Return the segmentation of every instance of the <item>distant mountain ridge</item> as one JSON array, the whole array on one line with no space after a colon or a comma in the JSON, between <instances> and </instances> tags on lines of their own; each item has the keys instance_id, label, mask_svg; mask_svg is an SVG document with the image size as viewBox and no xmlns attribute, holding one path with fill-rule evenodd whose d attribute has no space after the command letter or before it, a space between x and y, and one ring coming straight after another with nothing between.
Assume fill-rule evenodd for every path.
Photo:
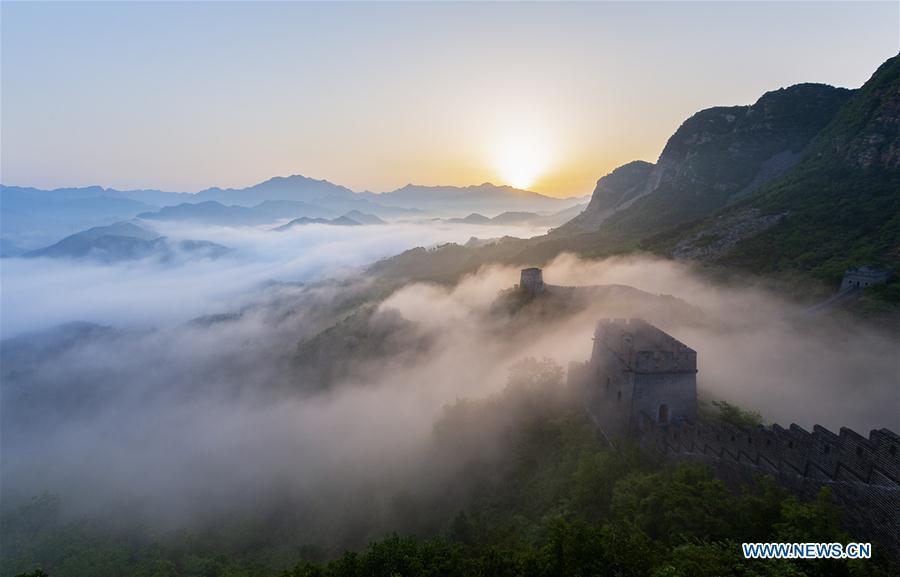
<instances>
[{"instance_id":1,"label":"distant mountain ridge","mask_svg":"<svg viewBox=\"0 0 900 577\"><path fill-rule=\"evenodd\" d=\"M557 212L549 214L541 214L525 211L507 211L490 218L478 213L473 213L461 218L455 218L445 219L444 222L455 224L488 225L513 225L543 227L554 227L564 224L585 210L586 204L578 204Z\"/></svg>"},{"instance_id":2,"label":"distant mountain ridge","mask_svg":"<svg viewBox=\"0 0 900 577\"><path fill-rule=\"evenodd\" d=\"M209 241L193 240L172 241L165 237L129 222L121 222L108 226L96 227L69 236L50 246L25 253L24 258L34 258L45 257L50 258L89 259L108 263L149 258L161 260L169 260L179 252L195 257L218 258L230 250L226 247Z\"/></svg>"},{"instance_id":3,"label":"distant mountain ridge","mask_svg":"<svg viewBox=\"0 0 900 577\"><path fill-rule=\"evenodd\" d=\"M314 224L319 224L335 226L363 226L363 223L355 220L346 215L333 219L315 218L301 217L293 220L285 224L271 230L281 232L300 226Z\"/></svg>"},{"instance_id":4,"label":"distant mountain ridge","mask_svg":"<svg viewBox=\"0 0 900 577\"><path fill-rule=\"evenodd\" d=\"M375 215L363 213L357 210L351 210L342 216L364 225L380 225L387 224L387 222Z\"/></svg>"},{"instance_id":5,"label":"distant mountain ridge","mask_svg":"<svg viewBox=\"0 0 900 577\"><path fill-rule=\"evenodd\" d=\"M34 248L86 228L106 225L138 216L150 220L182 220L229 226L269 224L280 220L304 217L333 219L352 211L375 216L380 219L411 219L426 216L461 216L478 211L496 213L510 211L552 212L571 207L578 199L556 199L531 192L487 183L469 187L434 187L410 185L387 193L358 192L327 181L295 175L286 177L275 177L247 188L237 189L208 188L197 193L169 192L154 190L118 190L96 186L47 190L0 185L0 214L4 243L10 247L20 246Z\"/></svg>"},{"instance_id":6,"label":"distant mountain ridge","mask_svg":"<svg viewBox=\"0 0 900 577\"><path fill-rule=\"evenodd\" d=\"M66 200L92 198L130 199L147 205L160 207L214 201L221 204L251 207L266 201L295 201L313 204L323 201L373 202L388 208L424 209L443 208L453 210L465 210L464 201L497 205L501 210L515 210L517 205L533 205L539 209L569 206L582 199L549 197L535 192L489 183L466 186L430 186L410 184L395 190L382 193L358 192L326 180L318 180L299 175L275 177L242 189L213 187L194 193L142 189L138 190L120 190L95 186L47 190L16 186L0 185L3 196L26 193L40 195L34 199Z\"/></svg>"},{"instance_id":7,"label":"distant mountain ridge","mask_svg":"<svg viewBox=\"0 0 900 577\"><path fill-rule=\"evenodd\" d=\"M156 208L145 203L113 194L99 187L42 191L28 188L0 186L0 230L4 239L27 249L46 245L74 232L94 226L110 224L131 218L135 215Z\"/></svg>"},{"instance_id":8,"label":"distant mountain ridge","mask_svg":"<svg viewBox=\"0 0 900 577\"><path fill-rule=\"evenodd\" d=\"M265 200L275 200L298 201L313 203L318 199L327 198L338 198L347 199L354 198L357 193L343 186L334 184L326 180L318 180L300 175L293 175L285 177L274 177L252 186L240 189L223 189L216 187L210 188L196 193L195 198L200 201L212 200L225 204L230 204L244 206L251 206Z\"/></svg>"},{"instance_id":9,"label":"distant mountain ridge","mask_svg":"<svg viewBox=\"0 0 900 577\"><path fill-rule=\"evenodd\" d=\"M402 206L414 207L423 210L456 212L461 210L482 213L487 212L492 213L510 211L521 211L536 212L561 210L579 202L579 198L554 198L504 185L497 185L487 182L479 185L461 186L429 186L410 184L396 190L379 194L365 193L369 199L387 202Z\"/></svg>"},{"instance_id":10,"label":"distant mountain ridge","mask_svg":"<svg viewBox=\"0 0 900 577\"><path fill-rule=\"evenodd\" d=\"M163 207L158 211L142 213L136 216L144 220L175 221L184 221L229 226L250 226L269 223L280 219L304 216L316 218L320 218L332 215L331 211L300 201L265 201L253 207L248 207L237 205L225 205L216 201L209 200L196 203L184 203L173 206Z\"/></svg>"}]
</instances>

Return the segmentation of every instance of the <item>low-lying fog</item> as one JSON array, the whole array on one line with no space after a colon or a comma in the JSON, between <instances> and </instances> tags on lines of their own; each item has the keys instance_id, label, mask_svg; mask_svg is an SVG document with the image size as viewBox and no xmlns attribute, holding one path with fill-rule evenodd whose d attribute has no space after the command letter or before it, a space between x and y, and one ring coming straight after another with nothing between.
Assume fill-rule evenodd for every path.
<instances>
[{"instance_id":1,"label":"low-lying fog","mask_svg":"<svg viewBox=\"0 0 900 577\"><path fill-rule=\"evenodd\" d=\"M507 316L492 308L499 292L518 281L518 268L490 266L448 288L416 282L383 295L365 275L345 270L415 245L466 239L477 231L460 227L428 231L411 224L385 227L309 227L281 237L250 230L207 229L199 236L237 249L235 256L171 266L148 263L113 265L15 260L3 262L3 321L5 335L76 319L109 325L116 330L82 326L17 339L4 347L2 422L2 485L6 504L46 490L58 492L74 512L109 514L121 507L137 508L151 519L179 524L217 513L250 509L276 497L292 499L312 511L329 502L328 518L340 523L337 501L352 511L383 486L415 486L415 470L443 406L460 398L481 398L503 388L510 365L525 357L551 357L562 365L589 357L594 323L601 317L644 317L699 351L699 386L714 396L760 412L771 423L852 427L863 434L876 427L898 428L898 343L863 326L821 319L798 319L796 306L758 287L715 287L680 263L642 258L585 261L565 254L543 269L546 283L564 285L622 284L685 301L615 292L561 315ZM343 273L341 282L263 285L264 281L316 279ZM242 313L189 323L199 315L238 311Z\"/></svg>"},{"instance_id":2,"label":"low-lying fog","mask_svg":"<svg viewBox=\"0 0 900 577\"><path fill-rule=\"evenodd\" d=\"M0 334L3 338L72 321L88 321L119 326L134 324L164 326L197 316L236 308L260 283L309 281L349 274L355 268L418 246L428 247L448 242L465 243L473 236L484 239L508 235L525 238L544 233L546 229L523 226L401 223L353 227L312 224L277 232L271 230L274 225L251 227L200 226L155 221L141 224L174 240L199 239L214 242L234 250L215 260L183 256L170 263L151 259L114 264L85 260L9 258L0 260L0 275L2 279Z\"/></svg>"}]
</instances>

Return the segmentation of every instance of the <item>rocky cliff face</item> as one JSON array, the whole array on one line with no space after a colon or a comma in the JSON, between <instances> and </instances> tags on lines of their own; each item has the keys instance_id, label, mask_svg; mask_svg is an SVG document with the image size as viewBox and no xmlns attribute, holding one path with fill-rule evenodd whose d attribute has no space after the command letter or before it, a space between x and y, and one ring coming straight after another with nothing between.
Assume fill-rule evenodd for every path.
<instances>
[{"instance_id":1,"label":"rocky cliff face","mask_svg":"<svg viewBox=\"0 0 900 577\"><path fill-rule=\"evenodd\" d=\"M767 93L751 106L717 107L701 111L686 120L669 140L656 165L629 163L599 181L590 205L579 219L562 229L563 233L583 232L600 229L619 239L637 239L659 232L660 228L670 227L701 218L752 192L783 173L794 165L813 138L848 100L852 91L819 84L802 84Z\"/></svg>"},{"instance_id":2,"label":"rocky cliff face","mask_svg":"<svg viewBox=\"0 0 900 577\"><path fill-rule=\"evenodd\" d=\"M757 270L802 269L822 277L836 280L846 267L866 264L889 268L900 268L900 55L884 63L864 86L859 89L809 145L800 162L786 173L712 217L708 218L679 240L674 251L675 255L723 262ZM737 216L753 213L757 222L770 226L742 227L724 226L731 222L744 222Z\"/></svg>"},{"instance_id":3,"label":"rocky cliff face","mask_svg":"<svg viewBox=\"0 0 900 577\"><path fill-rule=\"evenodd\" d=\"M644 161L633 161L618 168L598 180L589 203L583 212L567 224L570 229L587 230L595 230L606 218L619 209L646 193L650 188L648 182L655 165Z\"/></svg>"}]
</instances>

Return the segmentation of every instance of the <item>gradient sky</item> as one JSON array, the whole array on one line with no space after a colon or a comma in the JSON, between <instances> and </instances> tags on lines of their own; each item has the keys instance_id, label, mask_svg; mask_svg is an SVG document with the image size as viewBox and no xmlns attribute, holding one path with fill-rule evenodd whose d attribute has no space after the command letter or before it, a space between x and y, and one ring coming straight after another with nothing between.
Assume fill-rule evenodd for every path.
<instances>
[{"instance_id":1,"label":"gradient sky","mask_svg":"<svg viewBox=\"0 0 900 577\"><path fill-rule=\"evenodd\" d=\"M819 82L858 88L880 63L900 51L900 2L874 3L580 3L576 4L298 3L2 3L0 177L4 184L50 187L91 185L193 191L211 186L242 187L276 175L300 174L329 180L360 190L386 191L406 184L465 184L509 181L507 166L538 174L531 189L557 196L589 194L597 178L633 158L655 161L670 134L693 112L714 105L750 104L766 91L801 82Z\"/></svg>"}]
</instances>

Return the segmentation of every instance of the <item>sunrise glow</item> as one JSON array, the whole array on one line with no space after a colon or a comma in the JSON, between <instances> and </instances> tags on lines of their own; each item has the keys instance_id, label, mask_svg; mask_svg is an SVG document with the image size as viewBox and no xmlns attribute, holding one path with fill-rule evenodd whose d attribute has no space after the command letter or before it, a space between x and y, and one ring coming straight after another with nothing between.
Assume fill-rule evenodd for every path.
<instances>
[{"instance_id":1,"label":"sunrise glow","mask_svg":"<svg viewBox=\"0 0 900 577\"><path fill-rule=\"evenodd\" d=\"M550 162L549 148L546 142L539 137L532 134L520 133L505 139L498 147L496 165L497 173L503 184L507 184L516 188L529 189L546 171Z\"/></svg>"}]
</instances>

